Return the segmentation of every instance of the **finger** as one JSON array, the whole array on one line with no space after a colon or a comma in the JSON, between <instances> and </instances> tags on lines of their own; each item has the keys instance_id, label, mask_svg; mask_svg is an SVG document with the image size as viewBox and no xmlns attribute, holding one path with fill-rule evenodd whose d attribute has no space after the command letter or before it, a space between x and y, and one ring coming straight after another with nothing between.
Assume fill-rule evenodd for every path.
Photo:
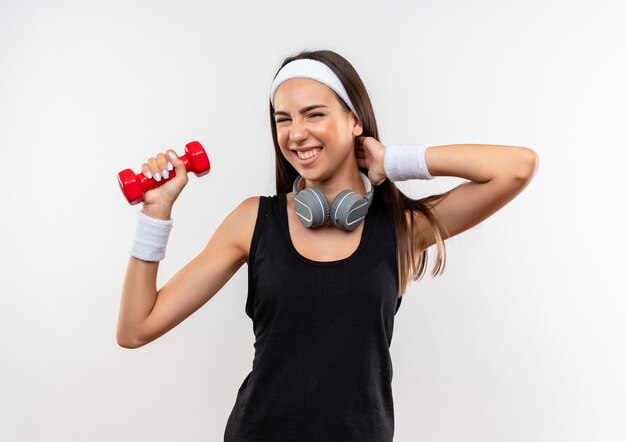
<instances>
[{"instance_id":1,"label":"finger","mask_svg":"<svg viewBox=\"0 0 626 442\"><path fill-rule=\"evenodd\" d=\"M157 182L161 181L161 173L160 173L156 158L153 157L149 158L148 163L151 173Z\"/></svg>"},{"instance_id":2,"label":"finger","mask_svg":"<svg viewBox=\"0 0 626 442\"><path fill-rule=\"evenodd\" d=\"M147 163L143 163L140 169L141 171L147 179L152 179L152 174L150 171L149 165Z\"/></svg>"},{"instance_id":3,"label":"finger","mask_svg":"<svg viewBox=\"0 0 626 442\"><path fill-rule=\"evenodd\" d=\"M169 148L166 152L170 162L174 167L177 176L186 175L186 170L185 163L180 159L175 151Z\"/></svg>"},{"instance_id":4,"label":"finger","mask_svg":"<svg viewBox=\"0 0 626 442\"><path fill-rule=\"evenodd\" d=\"M181 164L182 162L174 150L170 149L166 150L166 152L168 160L168 168L170 164L171 164L173 168L175 168ZM172 170L174 169L170 169L168 170Z\"/></svg>"},{"instance_id":5,"label":"finger","mask_svg":"<svg viewBox=\"0 0 626 442\"><path fill-rule=\"evenodd\" d=\"M156 157L159 170L161 174L164 179L168 179L169 177L168 161L164 153L159 153Z\"/></svg>"}]
</instances>

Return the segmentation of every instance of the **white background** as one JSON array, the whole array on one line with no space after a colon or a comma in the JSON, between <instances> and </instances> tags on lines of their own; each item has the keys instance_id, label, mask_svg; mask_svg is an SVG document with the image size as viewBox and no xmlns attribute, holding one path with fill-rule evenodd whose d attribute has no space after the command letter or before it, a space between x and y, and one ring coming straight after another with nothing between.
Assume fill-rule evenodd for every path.
<instances>
[{"instance_id":1,"label":"white background","mask_svg":"<svg viewBox=\"0 0 626 442\"><path fill-rule=\"evenodd\" d=\"M249 195L274 195L274 163L268 111L269 86L283 58L305 49L331 49L346 57L361 75L372 99L383 143L498 144L530 147L540 155L540 168L534 180L515 200L480 225L447 241L448 263L443 277L431 277L433 248L427 277L411 285L397 314L392 346L397 442L570 441L616 442L626 440L626 349L623 215L626 36L623 1L313 1L213 2L203 1L0 1L0 138L2 173L0 352L0 439L6 441L220 441L239 386L252 366L253 325L244 312L248 276L245 264L209 303L161 338L135 351L117 346L115 332L121 289L139 206L128 206L117 185L117 173L171 147L183 155L186 142L201 140L213 165L210 175L191 179L173 209L174 227L157 279L159 288L202 249L224 217ZM462 181L454 176L399 184L413 198L444 191Z\"/></svg>"}]
</instances>

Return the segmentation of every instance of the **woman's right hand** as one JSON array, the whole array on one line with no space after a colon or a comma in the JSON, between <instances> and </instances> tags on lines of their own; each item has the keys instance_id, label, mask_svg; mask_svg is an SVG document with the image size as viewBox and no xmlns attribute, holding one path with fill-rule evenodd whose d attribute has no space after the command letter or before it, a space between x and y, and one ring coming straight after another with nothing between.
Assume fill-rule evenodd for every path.
<instances>
[{"instance_id":1,"label":"woman's right hand","mask_svg":"<svg viewBox=\"0 0 626 442\"><path fill-rule=\"evenodd\" d=\"M147 163L142 164L141 171L147 178L160 178L159 182L167 178L172 169L175 171L175 177L159 186L144 192L143 203L143 211L146 215L161 219L170 220L172 206L189 180L185 166L183 161L179 159L175 151L169 149L164 153L159 153L154 157L148 159Z\"/></svg>"}]
</instances>

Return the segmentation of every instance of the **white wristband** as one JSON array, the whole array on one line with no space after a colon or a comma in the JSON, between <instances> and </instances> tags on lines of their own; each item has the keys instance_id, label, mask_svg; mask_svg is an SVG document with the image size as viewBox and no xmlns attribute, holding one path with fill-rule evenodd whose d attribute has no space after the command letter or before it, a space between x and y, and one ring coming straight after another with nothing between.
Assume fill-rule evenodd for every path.
<instances>
[{"instance_id":1,"label":"white wristband","mask_svg":"<svg viewBox=\"0 0 626 442\"><path fill-rule=\"evenodd\" d=\"M425 151L431 146L425 142L420 144L408 144L386 145L384 155L384 169L388 179L393 182L398 181L403 181L411 179L424 179L429 180L433 179L428 170L425 159Z\"/></svg>"},{"instance_id":2,"label":"white wristband","mask_svg":"<svg viewBox=\"0 0 626 442\"><path fill-rule=\"evenodd\" d=\"M153 262L160 261L165 258L165 251L170 232L173 226L173 217L169 220L162 220L146 216L141 209L138 213L138 222L136 231L131 244L130 255L140 260Z\"/></svg>"}]
</instances>

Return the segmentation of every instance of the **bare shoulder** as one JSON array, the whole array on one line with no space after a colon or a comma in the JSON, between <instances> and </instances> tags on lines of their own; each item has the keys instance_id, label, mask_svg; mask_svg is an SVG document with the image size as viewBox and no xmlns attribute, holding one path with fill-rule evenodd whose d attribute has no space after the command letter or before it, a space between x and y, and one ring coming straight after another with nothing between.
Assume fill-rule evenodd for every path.
<instances>
[{"instance_id":1,"label":"bare shoulder","mask_svg":"<svg viewBox=\"0 0 626 442\"><path fill-rule=\"evenodd\" d=\"M240 251L242 261L247 262L249 255L250 247L259 209L260 200L260 196L252 196L246 198L228 215L227 219L235 236L237 246Z\"/></svg>"}]
</instances>

